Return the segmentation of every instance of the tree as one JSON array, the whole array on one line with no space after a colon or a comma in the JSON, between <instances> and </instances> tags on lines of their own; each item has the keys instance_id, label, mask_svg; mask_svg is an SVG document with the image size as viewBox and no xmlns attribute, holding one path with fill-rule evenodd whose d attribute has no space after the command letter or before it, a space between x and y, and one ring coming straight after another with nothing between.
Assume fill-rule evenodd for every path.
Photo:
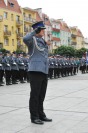
<instances>
[{"instance_id":1,"label":"tree","mask_svg":"<svg viewBox=\"0 0 88 133\"><path fill-rule=\"evenodd\" d=\"M67 46L62 46L58 47L57 49L55 49L54 53L57 54L67 56L74 56L75 54L75 49L73 47Z\"/></svg>"},{"instance_id":2,"label":"tree","mask_svg":"<svg viewBox=\"0 0 88 133\"><path fill-rule=\"evenodd\" d=\"M0 52L5 53L6 51L6 49L2 48L1 47Z\"/></svg>"},{"instance_id":3,"label":"tree","mask_svg":"<svg viewBox=\"0 0 88 133\"><path fill-rule=\"evenodd\" d=\"M82 49L76 50L76 56L80 58L82 58L82 56L86 53L84 52L88 52L88 49L84 48L80 48Z\"/></svg>"}]
</instances>

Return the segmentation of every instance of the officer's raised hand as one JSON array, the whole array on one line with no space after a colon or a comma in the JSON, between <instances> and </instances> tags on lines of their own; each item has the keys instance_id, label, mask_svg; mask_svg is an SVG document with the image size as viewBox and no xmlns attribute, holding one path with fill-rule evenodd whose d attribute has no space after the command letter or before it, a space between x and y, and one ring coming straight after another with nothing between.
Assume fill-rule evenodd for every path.
<instances>
[{"instance_id":1,"label":"officer's raised hand","mask_svg":"<svg viewBox=\"0 0 88 133\"><path fill-rule=\"evenodd\" d=\"M42 30L41 27L37 27L35 30L36 34L39 34L41 31Z\"/></svg>"}]
</instances>

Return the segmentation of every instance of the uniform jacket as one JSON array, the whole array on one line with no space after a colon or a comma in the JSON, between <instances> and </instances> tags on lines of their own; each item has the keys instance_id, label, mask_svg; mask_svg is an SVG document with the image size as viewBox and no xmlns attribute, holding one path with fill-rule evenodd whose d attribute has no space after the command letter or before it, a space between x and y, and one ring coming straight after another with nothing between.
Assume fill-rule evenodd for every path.
<instances>
[{"instance_id":1,"label":"uniform jacket","mask_svg":"<svg viewBox=\"0 0 88 133\"><path fill-rule=\"evenodd\" d=\"M49 68L54 68L54 58L49 58Z\"/></svg>"},{"instance_id":2,"label":"uniform jacket","mask_svg":"<svg viewBox=\"0 0 88 133\"><path fill-rule=\"evenodd\" d=\"M10 65L11 57L9 56L5 56L3 60L4 69L7 70L11 71L11 63Z\"/></svg>"},{"instance_id":3,"label":"uniform jacket","mask_svg":"<svg viewBox=\"0 0 88 133\"><path fill-rule=\"evenodd\" d=\"M11 70L20 70L18 69L17 58L13 56L12 56L10 62L11 66Z\"/></svg>"},{"instance_id":4,"label":"uniform jacket","mask_svg":"<svg viewBox=\"0 0 88 133\"><path fill-rule=\"evenodd\" d=\"M24 70L25 70L24 58L22 57L18 57L17 60L18 68Z\"/></svg>"},{"instance_id":5,"label":"uniform jacket","mask_svg":"<svg viewBox=\"0 0 88 133\"><path fill-rule=\"evenodd\" d=\"M46 43L43 38L36 37L36 35L35 31L32 32L23 37L23 40L24 42L27 46L29 50L29 56L30 54L29 62L28 71L42 72L43 73L48 74L48 47ZM36 46L34 41L33 36L35 36L37 44L37 46L41 49L43 49L43 51L39 50Z\"/></svg>"},{"instance_id":6,"label":"uniform jacket","mask_svg":"<svg viewBox=\"0 0 88 133\"><path fill-rule=\"evenodd\" d=\"M3 62L3 58L1 57L0 57L0 70L4 70L3 64L2 60Z\"/></svg>"}]
</instances>

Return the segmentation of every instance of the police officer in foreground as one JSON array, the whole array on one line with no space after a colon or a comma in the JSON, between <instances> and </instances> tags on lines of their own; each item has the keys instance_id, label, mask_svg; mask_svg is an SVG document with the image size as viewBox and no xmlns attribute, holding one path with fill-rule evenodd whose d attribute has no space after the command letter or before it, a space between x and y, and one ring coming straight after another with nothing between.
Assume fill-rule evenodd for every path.
<instances>
[{"instance_id":1,"label":"police officer in foreground","mask_svg":"<svg viewBox=\"0 0 88 133\"><path fill-rule=\"evenodd\" d=\"M43 23L43 20L32 25L32 27L34 30L33 32L29 33L25 36L24 36L23 40L24 42L27 46L29 50L29 56L30 54L29 63L29 71L28 69L30 76L30 85L31 89L30 96L29 106L30 110L30 114L31 122L37 124L44 124L43 120L49 122L53 120L48 118L47 118L45 113L44 112L43 103L45 98L47 86L48 76L48 46L44 39L41 37L43 37L45 33L44 30L46 29Z\"/></svg>"}]
</instances>

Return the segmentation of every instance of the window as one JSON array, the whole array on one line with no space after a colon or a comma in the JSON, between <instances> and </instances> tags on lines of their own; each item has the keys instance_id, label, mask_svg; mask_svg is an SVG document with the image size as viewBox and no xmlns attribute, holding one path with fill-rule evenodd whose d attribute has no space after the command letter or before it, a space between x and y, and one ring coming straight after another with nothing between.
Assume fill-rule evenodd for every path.
<instances>
[{"instance_id":1,"label":"window","mask_svg":"<svg viewBox=\"0 0 88 133\"><path fill-rule=\"evenodd\" d=\"M14 27L12 25L12 33L14 33Z\"/></svg>"},{"instance_id":2,"label":"window","mask_svg":"<svg viewBox=\"0 0 88 133\"><path fill-rule=\"evenodd\" d=\"M31 14L29 14L29 18L31 18Z\"/></svg>"},{"instance_id":3,"label":"window","mask_svg":"<svg viewBox=\"0 0 88 133\"><path fill-rule=\"evenodd\" d=\"M4 19L7 19L8 15L8 13L6 12L4 12Z\"/></svg>"},{"instance_id":4,"label":"window","mask_svg":"<svg viewBox=\"0 0 88 133\"><path fill-rule=\"evenodd\" d=\"M9 45L9 41L6 37L4 40L4 45Z\"/></svg>"},{"instance_id":5,"label":"window","mask_svg":"<svg viewBox=\"0 0 88 133\"><path fill-rule=\"evenodd\" d=\"M14 2L13 4L10 0L9 2L8 0L10 7L14 7Z\"/></svg>"},{"instance_id":6,"label":"window","mask_svg":"<svg viewBox=\"0 0 88 133\"><path fill-rule=\"evenodd\" d=\"M56 28L57 28L56 24L55 27Z\"/></svg>"},{"instance_id":7,"label":"window","mask_svg":"<svg viewBox=\"0 0 88 133\"><path fill-rule=\"evenodd\" d=\"M57 46L57 42L55 42L55 46Z\"/></svg>"},{"instance_id":8,"label":"window","mask_svg":"<svg viewBox=\"0 0 88 133\"><path fill-rule=\"evenodd\" d=\"M13 15L12 13L11 15L11 20L13 21L14 20Z\"/></svg>"},{"instance_id":9,"label":"window","mask_svg":"<svg viewBox=\"0 0 88 133\"><path fill-rule=\"evenodd\" d=\"M12 39L12 46L14 46L14 39Z\"/></svg>"},{"instance_id":10,"label":"window","mask_svg":"<svg viewBox=\"0 0 88 133\"><path fill-rule=\"evenodd\" d=\"M31 27L29 26L28 30L29 28L29 32L31 32Z\"/></svg>"},{"instance_id":11,"label":"window","mask_svg":"<svg viewBox=\"0 0 88 133\"><path fill-rule=\"evenodd\" d=\"M17 33L20 33L20 28L17 28Z\"/></svg>"},{"instance_id":12,"label":"window","mask_svg":"<svg viewBox=\"0 0 88 133\"><path fill-rule=\"evenodd\" d=\"M24 12L23 14L24 18L26 16Z\"/></svg>"},{"instance_id":13,"label":"window","mask_svg":"<svg viewBox=\"0 0 88 133\"><path fill-rule=\"evenodd\" d=\"M14 4L12 3L10 3L10 7L14 7Z\"/></svg>"},{"instance_id":14,"label":"window","mask_svg":"<svg viewBox=\"0 0 88 133\"><path fill-rule=\"evenodd\" d=\"M8 31L8 26L6 25L4 25L4 30L5 32Z\"/></svg>"},{"instance_id":15,"label":"window","mask_svg":"<svg viewBox=\"0 0 88 133\"><path fill-rule=\"evenodd\" d=\"M16 20L19 21L20 20L20 16L16 16Z\"/></svg>"}]
</instances>

